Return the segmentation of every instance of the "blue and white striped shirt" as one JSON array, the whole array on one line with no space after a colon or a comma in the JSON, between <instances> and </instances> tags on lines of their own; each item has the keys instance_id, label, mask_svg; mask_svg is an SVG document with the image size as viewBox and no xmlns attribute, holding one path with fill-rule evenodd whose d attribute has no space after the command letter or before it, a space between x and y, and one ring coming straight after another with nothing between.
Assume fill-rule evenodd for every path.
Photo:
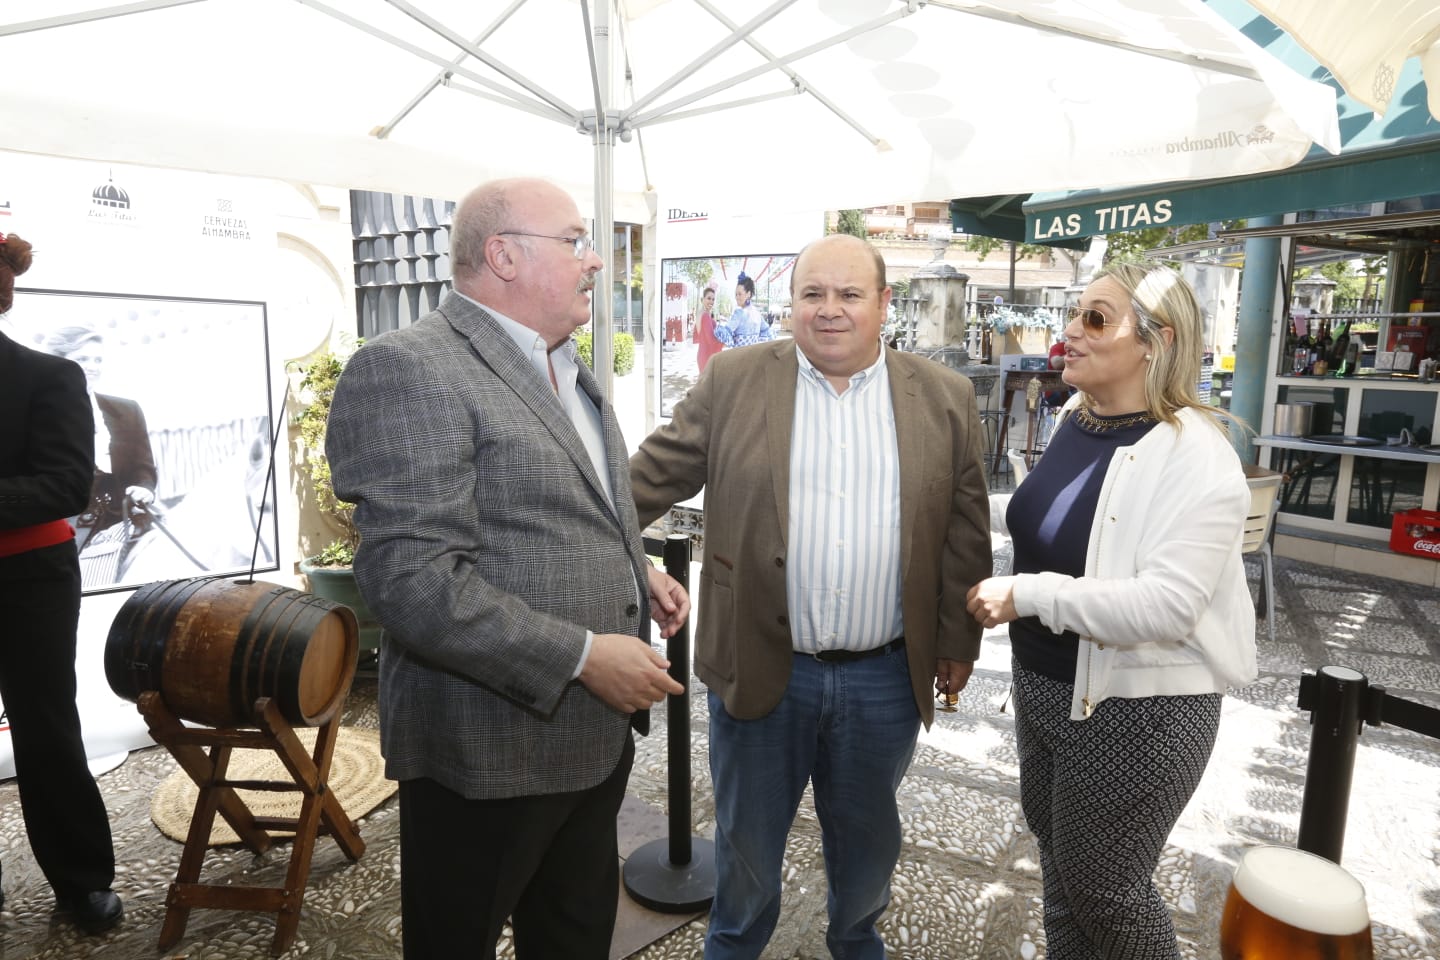
<instances>
[{"instance_id":1,"label":"blue and white striped shirt","mask_svg":"<svg viewBox=\"0 0 1440 960\"><path fill-rule=\"evenodd\" d=\"M788 610L795 650L806 653L838 649L859 651L881 646L903 634L900 563L900 469L892 400L883 348L875 364L853 376L845 393L838 393L797 347L799 365L790 464L787 581Z\"/></svg>"}]
</instances>

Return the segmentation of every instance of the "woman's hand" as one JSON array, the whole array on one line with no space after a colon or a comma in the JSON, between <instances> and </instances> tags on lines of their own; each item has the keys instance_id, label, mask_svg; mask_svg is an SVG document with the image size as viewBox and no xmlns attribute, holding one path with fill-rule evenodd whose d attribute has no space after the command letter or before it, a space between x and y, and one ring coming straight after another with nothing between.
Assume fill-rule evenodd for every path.
<instances>
[{"instance_id":1,"label":"woman's hand","mask_svg":"<svg viewBox=\"0 0 1440 960\"><path fill-rule=\"evenodd\" d=\"M987 629L1017 619L1013 596L1015 577L1005 576L986 579L972 587L967 595L967 611Z\"/></svg>"}]
</instances>

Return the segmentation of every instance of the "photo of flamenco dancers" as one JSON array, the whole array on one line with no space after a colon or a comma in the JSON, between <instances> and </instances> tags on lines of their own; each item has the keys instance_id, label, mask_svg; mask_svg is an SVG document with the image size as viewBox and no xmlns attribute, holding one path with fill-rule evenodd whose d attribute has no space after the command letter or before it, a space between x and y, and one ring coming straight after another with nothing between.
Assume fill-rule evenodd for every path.
<instances>
[{"instance_id":1,"label":"photo of flamenco dancers","mask_svg":"<svg viewBox=\"0 0 1440 960\"><path fill-rule=\"evenodd\" d=\"M790 336L790 276L797 254L783 254L662 260L664 341L660 364L662 383L661 416L668 417L674 404L687 393L703 373L710 360L717 352Z\"/></svg>"}]
</instances>

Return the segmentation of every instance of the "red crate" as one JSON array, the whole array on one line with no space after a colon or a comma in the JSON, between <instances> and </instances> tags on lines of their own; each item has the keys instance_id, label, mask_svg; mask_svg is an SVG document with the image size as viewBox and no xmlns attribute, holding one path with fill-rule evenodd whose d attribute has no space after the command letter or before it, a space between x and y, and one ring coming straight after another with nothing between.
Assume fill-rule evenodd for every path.
<instances>
[{"instance_id":1,"label":"red crate","mask_svg":"<svg viewBox=\"0 0 1440 960\"><path fill-rule=\"evenodd\" d=\"M1390 546L1393 551L1440 560L1440 512L1416 509L1393 514Z\"/></svg>"}]
</instances>

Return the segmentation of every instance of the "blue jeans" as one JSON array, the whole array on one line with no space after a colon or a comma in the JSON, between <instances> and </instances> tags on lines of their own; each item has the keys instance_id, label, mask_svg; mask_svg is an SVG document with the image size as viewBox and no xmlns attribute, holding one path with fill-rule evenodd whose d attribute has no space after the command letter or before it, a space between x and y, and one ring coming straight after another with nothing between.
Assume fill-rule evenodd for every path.
<instances>
[{"instance_id":1,"label":"blue jeans","mask_svg":"<svg viewBox=\"0 0 1440 960\"><path fill-rule=\"evenodd\" d=\"M781 871L787 836L808 781L813 783L829 888L827 945L836 960L884 960L884 946L874 924L889 903L891 875L900 853L901 834L895 794L913 755L920 724L903 649L847 663L823 663L805 655L795 655L787 690L777 707L763 719L739 720L729 715L715 693L708 694L711 774L716 806L717 889L705 944L705 960L757 959L774 931L781 905Z\"/></svg>"}]
</instances>

